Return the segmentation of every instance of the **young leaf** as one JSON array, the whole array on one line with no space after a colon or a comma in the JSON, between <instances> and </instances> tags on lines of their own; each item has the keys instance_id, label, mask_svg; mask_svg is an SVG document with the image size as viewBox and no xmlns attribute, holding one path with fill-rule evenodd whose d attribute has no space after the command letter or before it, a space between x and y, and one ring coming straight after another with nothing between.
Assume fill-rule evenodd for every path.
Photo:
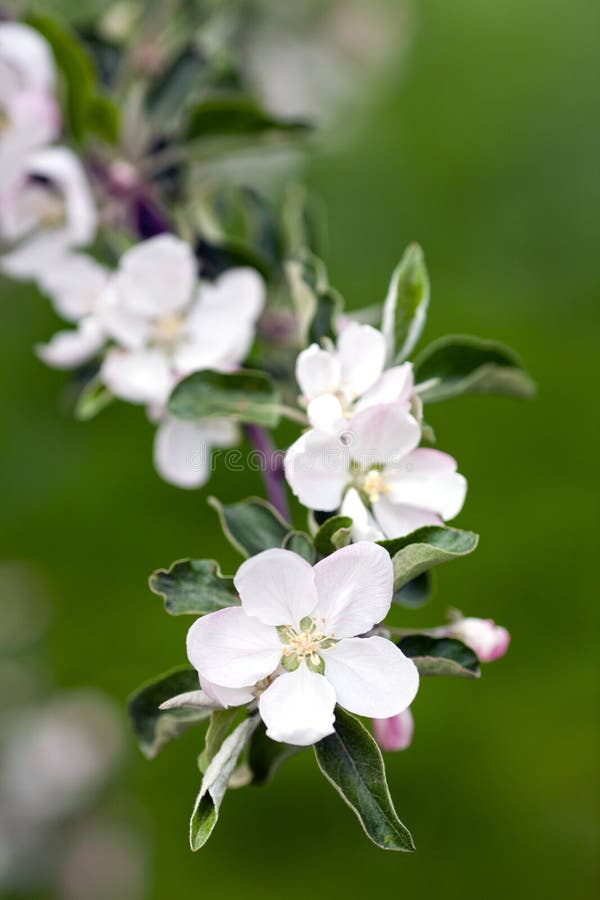
<instances>
[{"instance_id":1,"label":"young leaf","mask_svg":"<svg viewBox=\"0 0 600 900\"><path fill-rule=\"evenodd\" d=\"M423 634L413 634L405 637L398 642L398 646L405 655L412 658L422 676L449 676L471 678L478 678L480 674L478 658L472 650L460 641L450 638L438 638Z\"/></svg>"},{"instance_id":2,"label":"young leaf","mask_svg":"<svg viewBox=\"0 0 600 900\"><path fill-rule=\"evenodd\" d=\"M208 765L215 756L226 738L234 729L234 725L244 713L239 707L231 707L224 709L216 709L212 712L208 728L206 733L204 750L201 756L202 771L206 771Z\"/></svg>"},{"instance_id":3,"label":"young leaf","mask_svg":"<svg viewBox=\"0 0 600 900\"><path fill-rule=\"evenodd\" d=\"M165 744L210 715L210 708L177 708L161 710L160 705L174 696L198 689L199 683L197 672L191 666L183 666L172 670L143 686L129 697L128 707L132 728L142 752L147 758L154 758Z\"/></svg>"},{"instance_id":4,"label":"young leaf","mask_svg":"<svg viewBox=\"0 0 600 900\"><path fill-rule=\"evenodd\" d=\"M262 785L270 781L277 770L286 760L305 748L275 741L266 736L265 725L261 722L253 734L249 745L248 764L252 773L252 783L256 785Z\"/></svg>"},{"instance_id":5,"label":"young leaf","mask_svg":"<svg viewBox=\"0 0 600 900\"><path fill-rule=\"evenodd\" d=\"M296 134L310 130L306 122L279 119L260 107L252 98L237 94L219 94L212 97L208 97L193 105L190 110L187 131L187 140L192 141L210 138L255 135L271 131Z\"/></svg>"},{"instance_id":6,"label":"young leaf","mask_svg":"<svg viewBox=\"0 0 600 900\"><path fill-rule=\"evenodd\" d=\"M394 591L392 601L396 604L405 608L413 609L420 608L428 602L432 592L432 580L430 572L426 571L420 574L398 589Z\"/></svg>"},{"instance_id":7,"label":"young leaf","mask_svg":"<svg viewBox=\"0 0 600 900\"><path fill-rule=\"evenodd\" d=\"M168 570L159 569L150 576L149 584L152 591L163 598L166 611L172 615L190 614L195 615L203 615L230 606L239 605L239 598L233 584L233 580L222 575L217 562L213 560L183 560L174 563Z\"/></svg>"},{"instance_id":8,"label":"young leaf","mask_svg":"<svg viewBox=\"0 0 600 900\"><path fill-rule=\"evenodd\" d=\"M425 323L430 291L429 280L421 247L414 243L409 245L392 275L383 309L382 328L386 341L388 362L393 365L404 361L409 355L417 342Z\"/></svg>"},{"instance_id":9,"label":"young leaf","mask_svg":"<svg viewBox=\"0 0 600 900\"><path fill-rule=\"evenodd\" d=\"M74 414L75 418L80 421L87 421L94 417L111 403L115 398L97 377L93 377L80 392L75 405Z\"/></svg>"},{"instance_id":10,"label":"young leaf","mask_svg":"<svg viewBox=\"0 0 600 900\"><path fill-rule=\"evenodd\" d=\"M292 529L270 504L260 498L252 498L229 505L224 505L212 496L208 501L218 513L223 531L232 545L244 556L252 556L266 549L282 546L284 541Z\"/></svg>"},{"instance_id":11,"label":"young leaf","mask_svg":"<svg viewBox=\"0 0 600 900\"><path fill-rule=\"evenodd\" d=\"M347 516L336 515L327 519L323 525L319 528L314 537L314 544L317 551L320 555L327 556L339 549L345 546L350 542L352 522L351 518Z\"/></svg>"},{"instance_id":12,"label":"young leaf","mask_svg":"<svg viewBox=\"0 0 600 900\"><path fill-rule=\"evenodd\" d=\"M357 816L367 835L373 842L383 849L403 851L414 850L413 840L409 832L399 819L393 805L387 784L382 756L378 746L359 720L337 706L336 713L335 733L319 741L314 747L320 769Z\"/></svg>"},{"instance_id":13,"label":"young leaf","mask_svg":"<svg viewBox=\"0 0 600 900\"><path fill-rule=\"evenodd\" d=\"M459 335L445 337L431 343L418 355L414 365L417 384L421 386L418 392L422 400L427 403L442 401L465 393L479 393L496 394L527 398L535 394L535 384L522 368L518 356L509 348L500 343L469 336Z\"/></svg>"},{"instance_id":14,"label":"young leaf","mask_svg":"<svg viewBox=\"0 0 600 900\"><path fill-rule=\"evenodd\" d=\"M245 719L232 733L227 736L207 767L190 821L190 846L193 851L199 850L206 842L212 833L217 822L221 803L226 792L229 780L235 769L239 758L247 742L260 721L257 713L253 717Z\"/></svg>"},{"instance_id":15,"label":"young leaf","mask_svg":"<svg viewBox=\"0 0 600 900\"><path fill-rule=\"evenodd\" d=\"M303 532L297 531L291 531L286 536L282 544L283 548L293 551L301 556L312 565L315 560L315 549L308 535Z\"/></svg>"},{"instance_id":16,"label":"young leaf","mask_svg":"<svg viewBox=\"0 0 600 900\"><path fill-rule=\"evenodd\" d=\"M326 268L322 260L307 250L301 254L300 258L288 261L285 266L285 272L298 324L298 337L303 346L310 341L319 341L322 336L335 337L327 332L332 330L331 318L327 311L327 302L320 308L320 298L327 295L330 291ZM324 327L326 332L317 334Z\"/></svg>"},{"instance_id":17,"label":"young leaf","mask_svg":"<svg viewBox=\"0 0 600 900\"><path fill-rule=\"evenodd\" d=\"M181 381L174 389L168 401L168 410L175 417L186 420L194 420L207 417L229 417L241 422L252 423L268 427L275 427L279 421L279 395L269 376L261 372L248 370L240 370L234 373L225 373L208 370L201 370L193 373Z\"/></svg>"},{"instance_id":18,"label":"young leaf","mask_svg":"<svg viewBox=\"0 0 600 900\"><path fill-rule=\"evenodd\" d=\"M424 572L438 565L468 554L476 548L478 541L478 535L472 532L443 526L425 526L403 537L377 542L387 549L392 558L394 569L394 587L396 591Z\"/></svg>"},{"instance_id":19,"label":"young leaf","mask_svg":"<svg viewBox=\"0 0 600 900\"><path fill-rule=\"evenodd\" d=\"M331 287L317 293L314 313L309 325L308 340L313 343L321 344L325 337L335 342L337 336L337 330L336 323L344 304L341 295Z\"/></svg>"}]
</instances>

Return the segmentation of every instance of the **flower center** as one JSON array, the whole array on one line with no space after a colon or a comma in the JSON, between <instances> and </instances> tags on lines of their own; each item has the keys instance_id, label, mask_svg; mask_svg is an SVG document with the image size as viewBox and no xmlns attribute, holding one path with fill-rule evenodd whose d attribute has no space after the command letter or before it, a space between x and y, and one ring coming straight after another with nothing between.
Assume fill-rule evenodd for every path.
<instances>
[{"instance_id":1,"label":"flower center","mask_svg":"<svg viewBox=\"0 0 600 900\"><path fill-rule=\"evenodd\" d=\"M326 635L318 629L315 618L307 616L301 620L299 632L291 626L281 626L277 629L283 644L281 663L289 671L295 670L304 660L311 670L322 674L324 670L324 663L319 651L330 648L336 643L332 634Z\"/></svg>"},{"instance_id":2,"label":"flower center","mask_svg":"<svg viewBox=\"0 0 600 900\"><path fill-rule=\"evenodd\" d=\"M365 475L363 479L362 488L367 494L371 502L377 502L381 497L389 492L390 488L386 482L384 473L377 469L370 469Z\"/></svg>"},{"instance_id":3,"label":"flower center","mask_svg":"<svg viewBox=\"0 0 600 900\"><path fill-rule=\"evenodd\" d=\"M153 329L153 337L157 343L169 345L174 343L178 337L184 319L181 313L172 313L155 322Z\"/></svg>"}]
</instances>

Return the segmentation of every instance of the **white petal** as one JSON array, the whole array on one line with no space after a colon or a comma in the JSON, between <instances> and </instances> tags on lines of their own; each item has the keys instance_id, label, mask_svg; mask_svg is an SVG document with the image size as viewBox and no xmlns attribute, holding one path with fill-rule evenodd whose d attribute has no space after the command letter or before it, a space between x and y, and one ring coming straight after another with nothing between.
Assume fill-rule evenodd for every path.
<instances>
[{"instance_id":1,"label":"white petal","mask_svg":"<svg viewBox=\"0 0 600 900\"><path fill-rule=\"evenodd\" d=\"M410 409L414 385L414 381L412 364L408 362L386 370L370 389L365 393L355 406L355 413L372 406L393 403L399 403L404 405L406 409Z\"/></svg>"},{"instance_id":2,"label":"white petal","mask_svg":"<svg viewBox=\"0 0 600 900\"><path fill-rule=\"evenodd\" d=\"M47 365L61 369L70 369L81 365L86 362L96 354L105 342L105 336L97 320L90 318L82 320L76 330L57 332L47 344L37 345L36 350L37 354Z\"/></svg>"},{"instance_id":3,"label":"white petal","mask_svg":"<svg viewBox=\"0 0 600 900\"><path fill-rule=\"evenodd\" d=\"M254 686L238 688L230 688L218 685L202 677L201 682L202 689L207 696L218 703L224 708L240 706L246 704L254 699Z\"/></svg>"},{"instance_id":4,"label":"white petal","mask_svg":"<svg viewBox=\"0 0 600 900\"><path fill-rule=\"evenodd\" d=\"M434 512L402 504L396 504L385 496L380 499L372 504L373 513L375 518L386 538L402 537L421 527L428 525L443 525L442 520Z\"/></svg>"},{"instance_id":5,"label":"white petal","mask_svg":"<svg viewBox=\"0 0 600 900\"><path fill-rule=\"evenodd\" d=\"M331 394L323 394L309 401L307 408L307 416L312 427L318 430L332 434L337 434L345 427L345 423L342 406L337 397Z\"/></svg>"},{"instance_id":6,"label":"white petal","mask_svg":"<svg viewBox=\"0 0 600 900\"><path fill-rule=\"evenodd\" d=\"M239 568L234 578L234 584L241 598L242 607L249 616L253 616L268 625L276 626L285 625L298 625L301 619L311 613L317 602L317 594L314 571L308 562L296 553L285 549L273 548L264 551L246 560Z\"/></svg>"},{"instance_id":7,"label":"white petal","mask_svg":"<svg viewBox=\"0 0 600 900\"><path fill-rule=\"evenodd\" d=\"M8 192L3 201L10 202L10 189L16 190L18 181L22 173L27 156L33 151L41 148L57 137L60 131L60 112L53 96L46 92L34 89L21 91L3 100L2 95L2 86L0 82L0 105L3 111L3 128L0 137L0 193ZM0 81L3 76L0 65Z\"/></svg>"},{"instance_id":8,"label":"white petal","mask_svg":"<svg viewBox=\"0 0 600 900\"><path fill-rule=\"evenodd\" d=\"M254 324L262 312L265 303L266 287L263 279L257 271L248 267L236 267L225 271L212 283L202 282L199 295L204 308L220 312L229 318L232 324L241 321Z\"/></svg>"},{"instance_id":9,"label":"white petal","mask_svg":"<svg viewBox=\"0 0 600 900\"><path fill-rule=\"evenodd\" d=\"M304 398L309 401L323 394L335 394L339 388L341 377L341 365L334 353L321 349L317 344L313 344L299 354L296 363L296 378Z\"/></svg>"},{"instance_id":10,"label":"white petal","mask_svg":"<svg viewBox=\"0 0 600 900\"><path fill-rule=\"evenodd\" d=\"M354 415L348 424L347 430L351 438L350 449L354 460L360 464L363 469L378 463L391 464L403 458L418 445L421 437L421 430L419 424L401 404L389 404L370 407Z\"/></svg>"},{"instance_id":11,"label":"white petal","mask_svg":"<svg viewBox=\"0 0 600 900\"><path fill-rule=\"evenodd\" d=\"M226 687L240 688L252 685L274 672L281 658L281 643L275 628L268 626L249 616L239 607L230 607L207 615L194 622L187 634L187 652L190 662L196 669L201 679Z\"/></svg>"},{"instance_id":12,"label":"white petal","mask_svg":"<svg viewBox=\"0 0 600 900\"><path fill-rule=\"evenodd\" d=\"M44 293L48 294L57 312L69 321L76 321L94 312L98 301L108 282L109 271L91 257L81 253L71 253L67 252L54 263L40 278L40 287Z\"/></svg>"},{"instance_id":13,"label":"white petal","mask_svg":"<svg viewBox=\"0 0 600 900\"><path fill-rule=\"evenodd\" d=\"M385 471L386 481L391 489L389 498L396 502L437 512L443 519L450 519L457 515L463 505L467 487L465 478L456 471L457 467L456 461L450 456L437 450L428 448L418 448L409 454L397 465Z\"/></svg>"},{"instance_id":14,"label":"white petal","mask_svg":"<svg viewBox=\"0 0 600 900\"><path fill-rule=\"evenodd\" d=\"M11 73L14 79L10 85L11 89L24 89L31 88L45 90L50 90L54 87L55 77L55 67L53 55L47 41L33 28L18 22L2 22L0 26L0 70L8 82Z\"/></svg>"},{"instance_id":15,"label":"white petal","mask_svg":"<svg viewBox=\"0 0 600 900\"><path fill-rule=\"evenodd\" d=\"M372 326L350 322L340 334L337 345L338 355L342 369L342 384L355 396L360 396L372 386L379 378L383 370L386 351L384 335Z\"/></svg>"},{"instance_id":16,"label":"white petal","mask_svg":"<svg viewBox=\"0 0 600 900\"><path fill-rule=\"evenodd\" d=\"M303 505L311 509L324 510L336 510L341 502L344 488L348 482L350 458L348 450L338 437L311 429L302 435L288 450L285 457L284 466L286 478L292 490Z\"/></svg>"},{"instance_id":17,"label":"white petal","mask_svg":"<svg viewBox=\"0 0 600 900\"><path fill-rule=\"evenodd\" d=\"M66 209L65 237L68 246L81 246L91 241L95 234L97 217L93 197L85 171L78 157L70 150L64 147L50 147L34 154L28 159L27 172L31 175L38 175L49 179L63 193Z\"/></svg>"},{"instance_id":18,"label":"white petal","mask_svg":"<svg viewBox=\"0 0 600 900\"><path fill-rule=\"evenodd\" d=\"M97 313L107 334L124 347L131 349L141 349L150 341L152 325L150 318L128 309L124 300L118 289L118 283L116 277L111 277L97 299Z\"/></svg>"},{"instance_id":19,"label":"white petal","mask_svg":"<svg viewBox=\"0 0 600 900\"><path fill-rule=\"evenodd\" d=\"M166 316L183 308L191 299L196 278L197 266L193 251L188 244L172 235L164 234L144 241L134 246L121 257L117 279L117 289L125 309L132 313L145 316L158 317Z\"/></svg>"},{"instance_id":20,"label":"white petal","mask_svg":"<svg viewBox=\"0 0 600 900\"><path fill-rule=\"evenodd\" d=\"M163 479L179 487L188 489L197 488L204 484L210 476L211 454L212 447L232 446L237 442L238 434L235 424L226 419L210 419L195 421L184 421L168 416L160 424L157 430L154 443L154 458L155 468Z\"/></svg>"},{"instance_id":21,"label":"white petal","mask_svg":"<svg viewBox=\"0 0 600 900\"><path fill-rule=\"evenodd\" d=\"M267 734L271 739L298 746L307 746L317 742L334 731L335 691L326 678L309 670L305 664L301 664L295 671L280 675L261 696L259 702L260 714L267 728Z\"/></svg>"},{"instance_id":22,"label":"white petal","mask_svg":"<svg viewBox=\"0 0 600 900\"><path fill-rule=\"evenodd\" d=\"M393 589L393 566L388 552L378 545L367 541L362 541L340 549L316 564L314 570L319 601L313 612L318 625L324 624L322 630L328 634L332 631L336 638L344 638L365 633L384 619L391 605Z\"/></svg>"},{"instance_id":23,"label":"white petal","mask_svg":"<svg viewBox=\"0 0 600 900\"><path fill-rule=\"evenodd\" d=\"M346 709L356 714L378 718L387 718L402 712L412 703L419 687L419 673L413 661L407 657L389 639L375 636L368 638L353 638L341 641L322 655L325 661L325 676L334 686L338 703Z\"/></svg>"},{"instance_id":24,"label":"white petal","mask_svg":"<svg viewBox=\"0 0 600 900\"><path fill-rule=\"evenodd\" d=\"M100 371L100 377L108 389L116 396L133 403L154 403L161 404L165 403L173 386L173 380L166 357L158 350L142 350L136 351L112 349L106 355Z\"/></svg>"},{"instance_id":25,"label":"white petal","mask_svg":"<svg viewBox=\"0 0 600 900\"><path fill-rule=\"evenodd\" d=\"M355 542L360 541L377 541L384 538L383 532L379 529L375 520L365 505L356 489L350 488L346 493L340 509L340 515L349 517L353 519L352 532L352 537Z\"/></svg>"}]
</instances>

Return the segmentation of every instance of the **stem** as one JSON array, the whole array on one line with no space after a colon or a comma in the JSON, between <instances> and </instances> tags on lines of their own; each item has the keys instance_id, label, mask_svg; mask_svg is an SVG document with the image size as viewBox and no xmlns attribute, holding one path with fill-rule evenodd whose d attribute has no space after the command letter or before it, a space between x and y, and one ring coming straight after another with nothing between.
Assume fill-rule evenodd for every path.
<instances>
[{"instance_id":1,"label":"stem","mask_svg":"<svg viewBox=\"0 0 600 900\"><path fill-rule=\"evenodd\" d=\"M256 450L264 456L266 466L261 470L268 500L285 520L289 522L289 511L285 489L281 462L275 455L275 449L269 436L263 428L252 424L245 424L244 430L248 440Z\"/></svg>"}]
</instances>

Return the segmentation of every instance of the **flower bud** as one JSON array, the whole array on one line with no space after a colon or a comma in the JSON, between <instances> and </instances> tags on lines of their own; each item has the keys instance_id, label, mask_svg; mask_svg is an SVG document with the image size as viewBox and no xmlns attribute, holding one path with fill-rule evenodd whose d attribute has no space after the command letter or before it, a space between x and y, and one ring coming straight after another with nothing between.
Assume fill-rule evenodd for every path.
<instances>
[{"instance_id":1,"label":"flower bud","mask_svg":"<svg viewBox=\"0 0 600 900\"><path fill-rule=\"evenodd\" d=\"M385 751L395 751L408 749L412 742L414 727L414 719L411 710L408 708L401 713L386 719L372 719L374 737L380 748Z\"/></svg>"},{"instance_id":2,"label":"flower bud","mask_svg":"<svg viewBox=\"0 0 600 900\"><path fill-rule=\"evenodd\" d=\"M492 619L482 619L471 617L467 617L456 620L448 630L449 635L462 641L474 651L481 662L490 662L502 657L507 652L510 641L510 634L504 627L496 625Z\"/></svg>"}]
</instances>

